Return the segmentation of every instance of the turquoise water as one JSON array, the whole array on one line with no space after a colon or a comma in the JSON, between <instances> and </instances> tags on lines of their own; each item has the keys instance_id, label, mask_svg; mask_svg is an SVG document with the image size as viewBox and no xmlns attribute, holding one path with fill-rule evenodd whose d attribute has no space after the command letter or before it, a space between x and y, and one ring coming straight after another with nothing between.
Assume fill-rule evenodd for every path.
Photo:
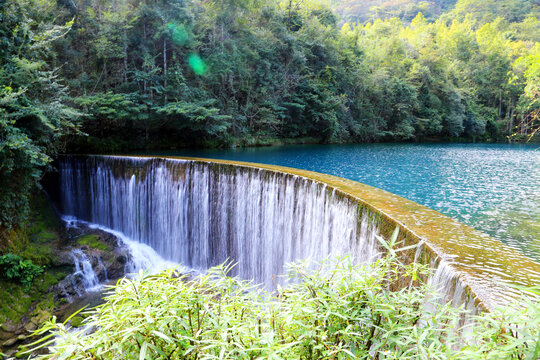
<instances>
[{"instance_id":1,"label":"turquoise water","mask_svg":"<svg viewBox=\"0 0 540 360\"><path fill-rule=\"evenodd\" d=\"M489 234L540 262L540 151L535 146L502 144L359 144L353 145L309 145L221 150L182 150L167 152L154 152L153 155L168 155L202 157L254 162L279 165L321 172L354 180L389 191L429 207Z\"/></svg>"}]
</instances>

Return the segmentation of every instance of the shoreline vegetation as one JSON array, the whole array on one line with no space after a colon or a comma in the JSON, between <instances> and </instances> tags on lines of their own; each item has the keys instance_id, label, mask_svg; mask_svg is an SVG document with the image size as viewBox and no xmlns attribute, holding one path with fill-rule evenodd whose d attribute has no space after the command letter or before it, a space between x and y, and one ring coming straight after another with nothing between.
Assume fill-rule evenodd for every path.
<instances>
[{"instance_id":1,"label":"shoreline vegetation","mask_svg":"<svg viewBox=\"0 0 540 360\"><path fill-rule=\"evenodd\" d=\"M69 229L63 225L48 197L43 193L33 193L31 203L31 210L26 224L13 231L8 244L0 243L0 305L0 354L4 353L12 355L16 354L20 346L29 342L29 335L53 316L63 320L81 307L77 305L83 303L88 299L92 300L92 294L85 294L84 284L80 274L75 274L73 251L80 251L85 254L92 265L97 277L101 281L118 279L124 275L124 265L130 255L128 250L119 246L116 237L100 230L87 228Z\"/></svg>"},{"instance_id":2,"label":"shoreline vegetation","mask_svg":"<svg viewBox=\"0 0 540 360\"><path fill-rule=\"evenodd\" d=\"M288 275L292 282L268 294L250 282L226 276L232 264L217 266L201 277L179 274L172 270L155 275L142 274L138 280L122 279L108 289L103 304L94 309L79 311L73 305L61 300L54 288L66 274L42 287L40 279L34 280L32 293L12 294L26 299L38 292L46 294L44 302L28 304L32 320L24 325L12 346L4 347L13 357L24 358L31 354L47 360L60 356L73 359L94 357L104 359L127 358L161 358L201 359L221 355L230 359L274 356L278 358L313 359L331 358L426 359L536 359L540 351L540 303L529 296L506 308L498 308L477 317L440 299L428 279L432 269L416 263L404 266L400 261L400 249L395 248L397 230L388 242L378 238L384 248L394 249L373 265L352 265L347 257L324 260L321 267L299 263L290 265ZM83 245L85 252L110 249L114 240L105 240L102 234L87 234L83 231L72 234L71 246ZM53 213L46 216L47 225L41 226L42 216L33 219L33 228L39 228L41 232L57 229ZM52 210L42 197L32 201L40 215ZM416 284L400 290L389 291L396 279L401 283ZM49 353L46 347L52 333L57 343ZM46 270L45 277L55 273L55 264ZM536 296L540 296L540 289L530 289ZM108 266L109 277L113 273ZM70 295L76 297L75 289Z\"/></svg>"}]
</instances>

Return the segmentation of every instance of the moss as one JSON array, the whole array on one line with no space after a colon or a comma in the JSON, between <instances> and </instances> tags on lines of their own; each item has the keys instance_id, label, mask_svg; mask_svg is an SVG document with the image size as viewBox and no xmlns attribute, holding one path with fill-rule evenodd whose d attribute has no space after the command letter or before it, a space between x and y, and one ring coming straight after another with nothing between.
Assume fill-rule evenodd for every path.
<instances>
[{"instance_id":1,"label":"moss","mask_svg":"<svg viewBox=\"0 0 540 360\"><path fill-rule=\"evenodd\" d=\"M33 285L36 287L38 291L43 292L47 291L50 287L58 283L59 281L65 277L64 273L63 276L58 276L58 274L49 272L47 272Z\"/></svg>"},{"instance_id":2,"label":"moss","mask_svg":"<svg viewBox=\"0 0 540 360\"><path fill-rule=\"evenodd\" d=\"M55 240L57 237L55 233L48 228L46 222L38 216L37 218L35 217L28 223L26 229L28 236L30 240L40 242L44 242L48 240Z\"/></svg>"},{"instance_id":3,"label":"moss","mask_svg":"<svg viewBox=\"0 0 540 360\"><path fill-rule=\"evenodd\" d=\"M84 235L80 237L77 239L77 243L82 246L82 245L86 245L92 248L100 250L107 251L109 250L109 247L104 243L100 241L100 237L98 235L94 235L90 234L92 235Z\"/></svg>"},{"instance_id":4,"label":"moss","mask_svg":"<svg viewBox=\"0 0 540 360\"><path fill-rule=\"evenodd\" d=\"M52 264L54 256L53 250L51 249L49 245L39 245L31 244L24 249L19 255L26 259L30 260L37 265L42 265L46 266Z\"/></svg>"},{"instance_id":5,"label":"moss","mask_svg":"<svg viewBox=\"0 0 540 360\"><path fill-rule=\"evenodd\" d=\"M2 244L0 244L0 254L10 252L21 256L26 259L32 260L36 265L50 265L53 261L55 256L53 248L58 243L59 237L57 231L60 225L60 220L48 199L43 193L37 193L32 196L30 213L26 223L19 228L13 230L6 236Z\"/></svg>"},{"instance_id":6,"label":"moss","mask_svg":"<svg viewBox=\"0 0 540 360\"><path fill-rule=\"evenodd\" d=\"M21 251L25 247L28 242L28 235L25 227L20 227L7 230L0 235L0 254L7 253L17 253Z\"/></svg>"},{"instance_id":7,"label":"moss","mask_svg":"<svg viewBox=\"0 0 540 360\"><path fill-rule=\"evenodd\" d=\"M56 233L47 230L43 230L36 234L35 237L31 240L33 240L39 243L49 243L49 244L57 240L58 238Z\"/></svg>"},{"instance_id":8,"label":"moss","mask_svg":"<svg viewBox=\"0 0 540 360\"><path fill-rule=\"evenodd\" d=\"M38 265L46 265L45 273L34 279L31 287L27 288L23 286L4 279L0 279L0 324L17 324L29 320L28 329L39 326L50 317L55 306L53 293L48 290L71 272L71 268L51 267L55 262L57 256L55 249L59 241L58 229L60 225L60 220L46 197L42 194L35 194L31 202L31 209L28 220L24 226L10 232L7 244L0 244L0 254L4 252L11 252L31 261Z\"/></svg>"},{"instance_id":9,"label":"moss","mask_svg":"<svg viewBox=\"0 0 540 360\"><path fill-rule=\"evenodd\" d=\"M31 210L27 225L26 226L26 230L29 239L36 242L43 243L49 243L58 240L57 230L60 225L60 220L54 209L47 198L42 192L38 194L34 194L31 201Z\"/></svg>"},{"instance_id":10,"label":"moss","mask_svg":"<svg viewBox=\"0 0 540 360\"><path fill-rule=\"evenodd\" d=\"M56 284L66 276L67 272L55 270L53 271L49 270L34 280L33 284L30 288L26 289L22 286L5 280L0 281L0 323L8 322L19 323L24 315L27 315L33 306L38 310L50 312L54 306L54 300L52 292L47 294L50 287Z\"/></svg>"},{"instance_id":11,"label":"moss","mask_svg":"<svg viewBox=\"0 0 540 360\"><path fill-rule=\"evenodd\" d=\"M59 217L51 203L44 193L37 193L32 197L31 204L31 220L41 225L41 229L54 230L58 229L61 224L61 221Z\"/></svg>"},{"instance_id":12,"label":"moss","mask_svg":"<svg viewBox=\"0 0 540 360\"><path fill-rule=\"evenodd\" d=\"M9 252L14 253L21 253L32 242L48 244L58 240L57 230L61 222L52 205L43 192L36 192L31 196L30 205L30 211L25 223L18 227L0 234L0 254Z\"/></svg>"},{"instance_id":13,"label":"moss","mask_svg":"<svg viewBox=\"0 0 540 360\"><path fill-rule=\"evenodd\" d=\"M44 321L48 319L51 315L52 310L55 306L53 293L49 293L45 298L36 304L34 309L31 314L32 318L36 317L40 317L40 321ZM39 326L42 324L36 324Z\"/></svg>"},{"instance_id":14,"label":"moss","mask_svg":"<svg viewBox=\"0 0 540 360\"><path fill-rule=\"evenodd\" d=\"M20 321L21 317L28 312L33 301L39 299L38 295L32 290L26 292L22 286L5 281L0 281L0 324L9 321L16 323Z\"/></svg>"},{"instance_id":15,"label":"moss","mask_svg":"<svg viewBox=\"0 0 540 360\"><path fill-rule=\"evenodd\" d=\"M20 322L22 316L28 314L33 305L35 308L29 317L35 316L36 311L44 311L49 312L55 307L53 293L47 293L49 288L57 283L65 277L68 273L61 271L50 271L43 274L35 280L33 286L27 290L21 285L2 280L0 282L0 324L9 321L15 323Z\"/></svg>"},{"instance_id":16,"label":"moss","mask_svg":"<svg viewBox=\"0 0 540 360\"><path fill-rule=\"evenodd\" d=\"M81 327L83 324L83 322L84 318L80 316L76 316L71 319L70 323L72 327L77 328Z\"/></svg>"}]
</instances>

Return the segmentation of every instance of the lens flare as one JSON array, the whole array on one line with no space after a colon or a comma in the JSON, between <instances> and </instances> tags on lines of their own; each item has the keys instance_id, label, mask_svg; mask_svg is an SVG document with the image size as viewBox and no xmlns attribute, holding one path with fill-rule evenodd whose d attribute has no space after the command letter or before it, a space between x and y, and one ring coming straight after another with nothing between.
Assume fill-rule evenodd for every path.
<instances>
[{"instance_id":1,"label":"lens flare","mask_svg":"<svg viewBox=\"0 0 540 360\"><path fill-rule=\"evenodd\" d=\"M191 53L188 57L188 63L191 68L194 72L194 73L198 75L202 75L206 72L207 68L206 64L205 63L201 57L197 54Z\"/></svg>"},{"instance_id":2,"label":"lens flare","mask_svg":"<svg viewBox=\"0 0 540 360\"><path fill-rule=\"evenodd\" d=\"M189 36L184 26L182 25L177 25L173 23L169 23L167 26L170 32L172 40L174 43L180 46L184 46L188 42L189 38Z\"/></svg>"}]
</instances>

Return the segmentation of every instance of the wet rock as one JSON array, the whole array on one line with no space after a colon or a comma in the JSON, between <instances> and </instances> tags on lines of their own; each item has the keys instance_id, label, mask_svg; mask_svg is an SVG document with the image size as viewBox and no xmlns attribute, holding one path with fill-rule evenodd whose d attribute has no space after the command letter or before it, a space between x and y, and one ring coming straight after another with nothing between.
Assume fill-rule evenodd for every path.
<instances>
[{"instance_id":1,"label":"wet rock","mask_svg":"<svg viewBox=\"0 0 540 360\"><path fill-rule=\"evenodd\" d=\"M34 304L28 313L22 317L19 324L4 323L0 324L0 345L4 353L12 355L17 351L16 347L29 341L26 336L40 327L55 314L61 321L71 314L87 304L85 297L89 297L88 303L98 304L103 295L94 293L85 293L85 289L82 274L75 274L75 264L74 251L81 251L89 261L96 276L100 282L104 282L118 279L124 276L126 265L131 259L131 254L129 248L123 245L114 235L98 229L92 229L83 225L76 228L74 227L64 229L61 233L61 237L58 245L51 245L52 258L48 271L69 274L47 289L47 294L53 294L50 306L55 308L36 308Z\"/></svg>"},{"instance_id":2,"label":"wet rock","mask_svg":"<svg viewBox=\"0 0 540 360\"><path fill-rule=\"evenodd\" d=\"M125 264L132 258L128 247L122 244L116 236L110 233L97 229L86 228L85 231L86 236L90 235L94 237L91 243L95 246L89 246L83 249L84 253L89 257L96 274L101 281L105 281L105 279L117 279L125 276Z\"/></svg>"},{"instance_id":3,"label":"wet rock","mask_svg":"<svg viewBox=\"0 0 540 360\"><path fill-rule=\"evenodd\" d=\"M13 338L15 338L19 335L25 330L22 324L2 324L2 329L0 329L0 343L1 345L3 341L4 342ZM3 347L9 346L7 345L3 345Z\"/></svg>"},{"instance_id":4,"label":"wet rock","mask_svg":"<svg viewBox=\"0 0 540 360\"><path fill-rule=\"evenodd\" d=\"M2 345L4 347L10 347L12 346L19 341L18 338L19 337L13 337L3 342Z\"/></svg>"},{"instance_id":5,"label":"wet rock","mask_svg":"<svg viewBox=\"0 0 540 360\"><path fill-rule=\"evenodd\" d=\"M31 332L35 331L36 329L37 331L38 326L39 325L33 322L29 322L29 323L25 325L25 327L26 331Z\"/></svg>"},{"instance_id":6,"label":"wet rock","mask_svg":"<svg viewBox=\"0 0 540 360\"><path fill-rule=\"evenodd\" d=\"M1 329L0 334L1 336L2 332L9 333L13 333L20 329L20 325L11 324L7 323L3 323L5 324L1 324L0 329Z\"/></svg>"},{"instance_id":7,"label":"wet rock","mask_svg":"<svg viewBox=\"0 0 540 360\"><path fill-rule=\"evenodd\" d=\"M82 252L91 265L93 271L100 282L119 279L125 275L126 264L130 261L131 257L129 249L121 243L117 237L112 234L99 229L94 229L82 224L78 224L77 227L68 227L64 230L63 245L58 257L74 269L74 258L73 251L78 249ZM55 297L56 302L62 300L69 302L75 297L83 295L85 291L82 274L73 274L69 275L57 284L54 289Z\"/></svg>"},{"instance_id":8,"label":"wet rock","mask_svg":"<svg viewBox=\"0 0 540 360\"><path fill-rule=\"evenodd\" d=\"M37 325L39 326L40 325L51 318L51 313L45 310L40 310L42 311L39 311L37 316L34 319L37 321L31 321L33 322Z\"/></svg>"},{"instance_id":9,"label":"wet rock","mask_svg":"<svg viewBox=\"0 0 540 360\"><path fill-rule=\"evenodd\" d=\"M73 266L73 262L70 258L70 251L62 250L56 250L56 255L58 255L53 258L52 265L54 267L71 267Z\"/></svg>"}]
</instances>

